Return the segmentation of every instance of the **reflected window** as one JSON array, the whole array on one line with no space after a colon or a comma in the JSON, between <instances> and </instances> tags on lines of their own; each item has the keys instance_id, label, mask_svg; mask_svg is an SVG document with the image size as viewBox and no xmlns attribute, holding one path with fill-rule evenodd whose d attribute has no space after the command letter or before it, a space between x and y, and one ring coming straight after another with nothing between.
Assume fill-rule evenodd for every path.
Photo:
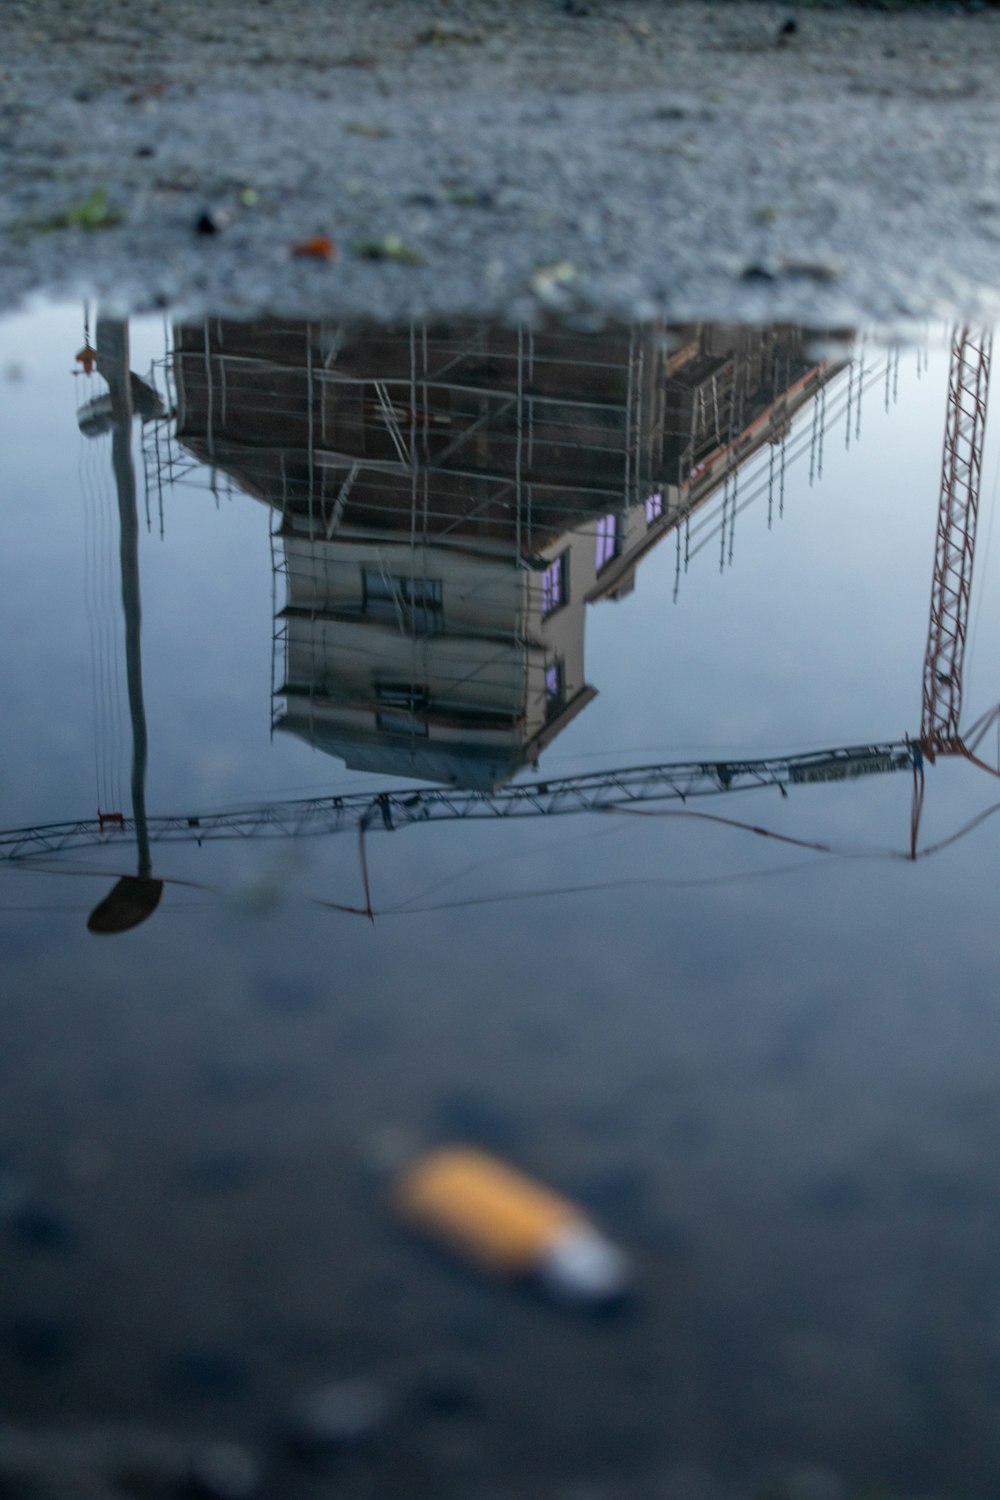
<instances>
[{"instance_id":1,"label":"reflected window","mask_svg":"<svg viewBox=\"0 0 1000 1500\"><path fill-rule=\"evenodd\" d=\"M596 570L599 572L619 554L619 521L617 515L610 514L600 518L598 522L596 552Z\"/></svg>"},{"instance_id":2,"label":"reflected window","mask_svg":"<svg viewBox=\"0 0 1000 1500\"><path fill-rule=\"evenodd\" d=\"M419 634L435 633L443 629L443 588L441 579L418 578L400 574L391 574L376 568L362 568L362 611L377 618L398 621L404 628Z\"/></svg>"},{"instance_id":3,"label":"reflected window","mask_svg":"<svg viewBox=\"0 0 1000 1500\"><path fill-rule=\"evenodd\" d=\"M426 713L429 699L426 686L401 683L380 683L375 685L375 696L381 706L376 715L376 725L378 729L426 736L428 732Z\"/></svg>"},{"instance_id":4,"label":"reflected window","mask_svg":"<svg viewBox=\"0 0 1000 1500\"><path fill-rule=\"evenodd\" d=\"M568 555L564 553L545 568L542 579L542 616L546 617L566 602L567 598L568 568Z\"/></svg>"},{"instance_id":5,"label":"reflected window","mask_svg":"<svg viewBox=\"0 0 1000 1500\"><path fill-rule=\"evenodd\" d=\"M646 520L647 526L652 525L663 513L663 497L662 492L656 491L648 497L645 504Z\"/></svg>"},{"instance_id":6,"label":"reflected window","mask_svg":"<svg viewBox=\"0 0 1000 1500\"><path fill-rule=\"evenodd\" d=\"M564 665L560 657L546 664L545 673L545 711L547 720L554 718L562 709L565 698Z\"/></svg>"}]
</instances>

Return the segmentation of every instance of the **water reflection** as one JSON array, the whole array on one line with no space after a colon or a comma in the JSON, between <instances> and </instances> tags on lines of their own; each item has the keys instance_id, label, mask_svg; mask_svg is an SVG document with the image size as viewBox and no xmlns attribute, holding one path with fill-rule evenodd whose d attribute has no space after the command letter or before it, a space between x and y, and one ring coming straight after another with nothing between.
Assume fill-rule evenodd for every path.
<instances>
[{"instance_id":1,"label":"water reflection","mask_svg":"<svg viewBox=\"0 0 1000 1500\"><path fill-rule=\"evenodd\" d=\"M595 334L460 327L362 331L318 322L133 326L112 363L70 380L78 317L59 312L4 391L2 456L10 502L0 605L4 633L3 825L31 825L4 838L3 993L0 1027L0 1406L6 1419L60 1431L19 1452L38 1494L42 1449L172 1493L210 1485L183 1455L192 1433L238 1440L225 1482L273 1494L658 1497L884 1493L990 1497L995 1489L999 1222L996 1203L995 823L917 865L904 859L930 599L951 349L892 354L857 334L817 343L801 329L658 328ZM390 1167L455 1142L489 1152L580 1209L634 1264L638 1297L628 1318L600 1324L552 1309L404 1237L384 1188ZM130 696L126 626L138 640L135 565L123 437L129 399L138 520L150 874L129 774L143 758ZM983 773L954 756L928 776L928 842L942 842L993 798ZM155 918L108 944L84 931L95 893L117 879L165 882ZM996 593L980 541L981 594L964 621L976 705L996 696ZM355 841L297 835L362 827L370 833L372 927L343 913L362 909ZM111 1421L179 1433L177 1447L114 1448L89 1440ZM632 799L685 818L595 815ZM119 788L103 771L109 745L126 768ZM89 1446L82 1461L63 1428L71 1415ZM997 457L981 451L986 503ZM389 838L409 820L440 826Z\"/></svg>"},{"instance_id":2,"label":"water reflection","mask_svg":"<svg viewBox=\"0 0 1000 1500\"><path fill-rule=\"evenodd\" d=\"M1 834L5 859L133 836L139 863L90 914L91 931L127 930L157 908L163 884L151 879L150 835L171 840L396 826L427 819L534 816L769 786L780 788L910 768L916 780L909 856L917 858L924 756L963 754L990 770L973 752L998 715L984 715L967 746L958 729L990 358L990 336L965 329L954 339L921 731L910 740L872 742L814 753L627 767L504 788L566 729L598 694L585 678L586 606L630 595L640 563L671 533L675 548L674 599L691 558L718 538L720 571L733 561L737 515L756 501L766 504L768 529L783 513L788 465L809 456L809 485L822 476L827 430L846 419L845 448L860 436L864 393L879 386L887 412L898 385L898 351L851 359L851 335L824 336L836 357L816 353L819 336L800 327L644 326L593 334L461 324L372 330L319 322L207 320L173 327L171 348L155 365L167 397L129 368L127 327L104 319L76 357L89 377L95 368L109 388L81 405L77 425L90 439L110 431L119 520L126 677L132 732L132 818L104 809L95 821ZM379 791L148 820L145 807L146 731L141 669L137 515L131 429L134 415L142 418L147 517L155 489L163 528L163 492L197 460L219 482L268 505L275 607L272 668L273 728L339 758L349 770L435 783L471 794L464 798ZM367 915L373 915L362 848Z\"/></svg>"},{"instance_id":3,"label":"water reflection","mask_svg":"<svg viewBox=\"0 0 1000 1500\"><path fill-rule=\"evenodd\" d=\"M105 808L95 821L2 835L7 859L131 835L138 842L138 877L123 877L90 917L93 931L133 926L155 910L162 886L152 880L145 798L146 735L139 643L138 521L131 447L132 416L142 418L147 517L155 490L163 529L163 493L196 462L269 510L275 610L272 671L273 727L342 760L349 770L433 782L475 794L465 799L363 793L225 813L154 818L153 836L175 840L260 832L275 834L458 817L533 815L865 774L915 765L906 744L868 744L809 755L644 766L525 785L508 797L495 796L526 764L538 771L541 754L598 694L585 677L586 606L630 595L640 563L671 534L675 551L674 596L693 556L718 539L720 570L733 560L737 514L755 502L766 504L768 527L783 514L788 466L808 458L810 483L822 475L826 432L846 415L847 441L860 434L862 398L876 384L887 407L897 378L898 353L853 365L848 334L838 334L835 357L816 355L817 335L800 327L646 326L595 334L463 324L374 330L305 322L207 320L173 327L171 349L155 364L166 398L129 368L127 328L104 319L77 358L109 386L80 407L78 425L91 438L110 431L119 516L128 698L132 720L132 820Z\"/></svg>"}]
</instances>

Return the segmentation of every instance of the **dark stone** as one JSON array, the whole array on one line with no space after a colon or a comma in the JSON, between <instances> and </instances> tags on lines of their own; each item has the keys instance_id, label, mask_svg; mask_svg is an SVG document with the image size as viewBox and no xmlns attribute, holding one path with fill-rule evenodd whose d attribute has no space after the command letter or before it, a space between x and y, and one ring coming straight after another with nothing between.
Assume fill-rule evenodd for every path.
<instances>
[{"instance_id":1,"label":"dark stone","mask_svg":"<svg viewBox=\"0 0 1000 1500\"><path fill-rule=\"evenodd\" d=\"M195 222L194 229L196 234L202 236L214 236L220 232L220 226L216 216L207 210L203 210L198 216Z\"/></svg>"},{"instance_id":2,"label":"dark stone","mask_svg":"<svg viewBox=\"0 0 1000 1500\"><path fill-rule=\"evenodd\" d=\"M779 38L789 38L797 34L798 30L798 23L795 18L787 18L781 25L778 30L778 34Z\"/></svg>"},{"instance_id":3,"label":"dark stone","mask_svg":"<svg viewBox=\"0 0 1000 1500\"><path fill-rule=\"evenodd\" d=\"M142 145L136 148L135 155L138 158L151 158L155 156L155 148L148 145Z\"/></svg>"},{"instance_id":4,"label":"dark stone","mask_svg":"<svg viewBox=\"0 0 1000 1500\"><path fill-rule=\"evenodd\" d=\"M744 267L741 278L745 282L772 283L777 280L777 273L774 268L763 263L753 262Z\"/></svg>"}]
</instances>

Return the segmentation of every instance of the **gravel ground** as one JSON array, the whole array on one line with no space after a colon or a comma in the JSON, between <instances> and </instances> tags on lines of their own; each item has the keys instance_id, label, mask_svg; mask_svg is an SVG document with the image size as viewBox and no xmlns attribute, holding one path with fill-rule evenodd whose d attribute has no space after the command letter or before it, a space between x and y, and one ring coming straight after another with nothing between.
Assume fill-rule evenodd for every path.
<instances>
[{"instance_id":1,"label":"gravel ground","mask_svg":"<svg viewBox=\"0 0 1000 1500\"><path fill-rule=\"evenodd\" d=\"M119 0L5 0L0 77L0 307L13 307L36 292L110 295L129 306L406 316L465 311L516 318L550 308L591 313L904 322L957 309L992 313L1000 259L1000 11L914 6L892 9L638 0L379 0ZM295 258L291 247L318 234L334 242L333 258Z\"/></svg>"}]
</instances>

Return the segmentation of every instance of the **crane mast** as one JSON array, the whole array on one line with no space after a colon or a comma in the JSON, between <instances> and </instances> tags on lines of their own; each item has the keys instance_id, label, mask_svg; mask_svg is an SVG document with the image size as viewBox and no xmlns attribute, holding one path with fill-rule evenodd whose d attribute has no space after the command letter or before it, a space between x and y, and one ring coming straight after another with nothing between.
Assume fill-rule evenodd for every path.
<instances>
[{"instance_id":1,"label":"crane mast","mask_svg":"<svg viewBox=\"0 0 1000 1500\"><path fill-rule=\"evenodd\" d=\"M965 326L956 332L952 345L928 636L924 662L920 744L924 753L932 762L937 754L966 753L960 730L964 657L972 582L992 344L991 333Z\"/></svg>"}]
</instances>

